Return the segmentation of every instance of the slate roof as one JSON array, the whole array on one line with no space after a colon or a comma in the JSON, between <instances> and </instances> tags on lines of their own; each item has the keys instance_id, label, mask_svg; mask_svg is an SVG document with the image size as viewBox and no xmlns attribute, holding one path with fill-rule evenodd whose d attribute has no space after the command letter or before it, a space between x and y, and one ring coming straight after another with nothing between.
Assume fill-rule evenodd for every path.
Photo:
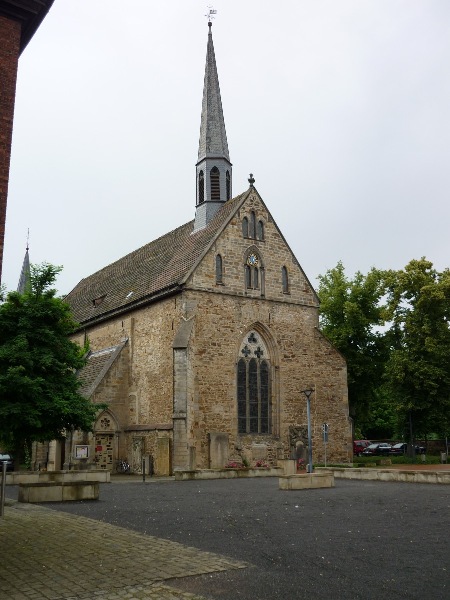
<instances>
[{"instance_id":1,"label":"slate roof","mask_svg":"<svg viewBox=\"0 0 450 600\"><path fill-rule=\"evenodd\" d=\"M77 375L81 382L79 393L87 398L91 397L113 363L120 353L126 343L126 341L118 345L93 352L88 355L86 365L78 371Z\"/></svg>"},{"instance_id":2,"label":"slate roof","mask_svg":"<svg viewBox=\"0 0 450 600\"><path fill-rule=\"evenodd\" d=\"M29 252L29 248L27 247L23 263L18 285L17 292L24 294L27 290L27 289L30 284L30 267Z\"/></svg>"},{"instance_id":3,"label":"slate roof","mask_svg":"<svg viewBox=\"0 0 450 600\"><path fill-rule=\"evenodd\" d=\"M194 268L249 194L249 190L239 196L224 203L210 223L203 229L193 232L194 221L189 222L129 254L79 282L75 288L65 297L65 301L70 305L75 319L82 326L96 322L143 304L179 289Z\"/></svg>"},{"instance_id":4,"label":"slate roof","mask_svg":"<svg viewBox=\"0 0 450 600\"><path fill-rule=\"evenodd\" d=\"M216 62L211 29L211 23L208 23L209 29L203 93L201 123L198 156L198 162L209 157L223 157L230 161L220 90Z\"/></svg>"}]
</instances>

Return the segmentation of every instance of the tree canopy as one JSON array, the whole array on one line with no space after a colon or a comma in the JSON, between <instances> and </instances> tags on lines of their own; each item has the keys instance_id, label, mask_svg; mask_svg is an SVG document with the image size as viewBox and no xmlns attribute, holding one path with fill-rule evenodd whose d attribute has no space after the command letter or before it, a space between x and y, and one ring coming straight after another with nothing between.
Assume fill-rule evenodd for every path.
<instances>
[{"instance_id":1,"label":"tree canopy","mask_svg":"<svg viewBox=\"0 0 450 600\"><path fill-rule=\"evenodd\" d=\"M389 271L385 273L387 297L387 313L391 323L391 329L386 334L390 347L389 359L386 366L386 380L398 410L404 419L411 418L417 433L425 434L430 431L444 433L449 431L450 421L450 272L446 270L440 274L434 269L432 263L423 258L419 260L413 260L401 271Z\"/></svg>"},{"instance_id":2,"label":"tree canopy","mask_svg":"<svg viewBox=\"0 0 450 600\"><path fill-rule=\"evenodd\" d=\"M383 308L379 305L383 294L382 274L374 268L365 276L359 271L352 280L347 278L343 264L339 262L336 267L327 271L325 275L319 277L319 295L321 302L321 327L323 332L346 359L348 372L349 403L351 416L359 421L367 416L371 400L374 396L382 376L386 350L383 337L376 328L383 324Z\"/></svg>"},{"instance_id":3,"label":"tree canopy","mask_svg":"<svg viewBox=\"0 0 450 600\"><path fill-rule=\"evenodd\" d=\"M450 426L450 273L448 269L439 273L427 259L411 260L404 269L385 271L373 269L366 275L357 272L353 279L347 279L342 262L319 278L319 295L321 299L321 325L324 332L347 359L350 410L357 427L371 437L386 437L403 434L413 423L416 434L425 436L429 433L447 434Z\"/></svg>"},{"instance_id":4,"label":"tree canopy","mask_svg":"<svg viewBox=\"0 0 450 600\"><path fill-rule=\"evenodd\" d=\"M75 372L85 364L84 355L86 350L68 338L76 326L68 305L56 295L56 291L52 287L61 268L46 264L31 268L30 282L25 293L10 292L0 307L0 441L2 445L21 454L24 445L36 441L44 441L61 438L70 429L91 430L99 407L78 393L79 383Z\"/></svg>"}]
</instances>

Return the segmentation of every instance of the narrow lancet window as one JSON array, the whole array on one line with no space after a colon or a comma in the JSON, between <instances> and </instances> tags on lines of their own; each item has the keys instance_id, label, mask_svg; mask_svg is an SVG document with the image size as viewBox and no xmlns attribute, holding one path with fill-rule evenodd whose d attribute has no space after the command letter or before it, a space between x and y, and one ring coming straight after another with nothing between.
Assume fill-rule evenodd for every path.
<instances>
[{"instance_id":1,"label":"narrow lancet window","mask_svg":"<svg viewBox=\"0 0 450 600\"><path fill-rule=\"evenodd\" d=\"M223 282L223 263L222 258L220 254L216 254L216 283L218 284L222 284Z\"/></svg>"},{"instance_id":2,"label":"narrow lancet window","mask_svg":"<svg viewBox=\"0 0 450 600\"><path fill-rule=\"evenodd\" d=\"M205 193L204 195L205 190L204 183L204 174L203 170L200 170L198 177L198 204L199 204L203 203L205 198L204 199Z\"/></svg>"},{"instance_id":3,"label":"narrow lancet window","mask_svg":"<svg viewBox=\"0 0 450 600\"><path fill-rule=\"evenodd\" d=\"M226 174L226 200L229 200L231 197L231 180L230 173L227 169Z\"/></svg>"},{"instance_id":4,"label":"narrow lancet window","mask_svg":"<svg viewBox=\"0 0 450 600\"><path fill-rule=\"evenodd\" d=\"M248 228L249 230L248 222L248 218L246 217L244 217L242 223L242 230L243 236L244 238L248 238L248 232L249 234Z\"/></svg>"},{"instance_id":5,"label":"narrow lancet window","mask_svg":"<svg viewBox=\"0 0 450 600\"><path fill-rule=\"evenodd\" d=\"M263 221L258 221L258 225L257 238L262 241L264 241L264 225Z\"/></svg>"},{"instance_id":6,"label":"narrow lancet window","mask_svg":"<svg viewBox=\"0 0 450 600\"><path fill-rule=\"evenodd\" d=\"M288 273L287 269L284 265L282 268L282 289L283 293L288 294L289 292L289 284Z\"/></svg>"},{"instance_id":7,"label":"narrow lancet window","mask_svg":"<svg viewBox=\"0 0 450 600\"><path fill-rule=\"evenodd\" d=\"M255 213L253 210L250 214L250 224L249 237L253 239L255 239L256 235L256 218Z\"/></svg>"},{"instance_id":8,"label":"narrow lancet window","mask_svg":"<svg viewBox=\"0 0 450 600\"><path fill-rule=\"evenodd\" d=\"M249 265L245 265L245 285L247 289L251 289L252 287L252 275L251 268Z\"/></svg>"}]
</instances>

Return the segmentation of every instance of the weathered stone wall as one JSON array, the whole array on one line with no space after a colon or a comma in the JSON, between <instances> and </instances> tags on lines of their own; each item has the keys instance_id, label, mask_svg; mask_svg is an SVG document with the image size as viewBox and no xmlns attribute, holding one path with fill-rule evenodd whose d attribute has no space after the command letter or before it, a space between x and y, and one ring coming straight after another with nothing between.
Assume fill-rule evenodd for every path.
<instances>
[{"instance_id":1,"label":"weathered stone wall","mask_svg":"<svg viewBox=\"0 0 450 600\"><path fill-rule=\"evenodd\" d=\"M188 293L191 306L196 306L196 316L191 342L193 380L191 384L189 423L189 441L196 448L197 467L208 468L208 433L223 432L229 435L231 457L237 458L240 452L251 462L264 457L273 465L277 458L288 458L291 450L289 434L289 426L306 426L306 399L301 391L314 385L316 391L311 400L314 460L321 460L322 452L321 426L325 421L331 425L327 456L328 460L341 461L351 460L350 431L348 413L345 361L312 325L315 320L308 313L317 309L263 300L256 300L193 291ZM236 372L237 354L242 340L252 329L262 336L271 353L272 435L237 435ZM261 455L261 445L267 445L266 457Z\"/></svg>"},{"instance_id":2,"label":"weathered stone wall","mask_svg":"<svg viewBox=\"0 0 450 600\"><path fill-rule=\"evenodd\" d=\"M294 302L317 307L318 301L313 289L265 206L255 192L248 199L224 230L196 269L189 283L190 287L210 290L219 293L259 298L263 294L270 299L288 303ZM244 267L246 256L250 249L257 252L264 268L264 289L245 289L244 280ZM256 220L264 222L264 241L243 237L242 222L244 217L249 218L253 210ZM215 258L218 253L223 257L223 283L217 285L215 273ZM283 293L281 269L284 265L287 269L289 278L289 293Z\"/></svg>"},{"instance_id":3,"label":"weathered stone wall","mask_svg":"<svg viewBox=\"0 0 450 600\"><path fill-rule=\"evenodd\" d=\"M95 351L118 344L124 339L128 339L127 349L128 355L128 387L127 394L130 398L126 425L161 423L168 424L172 422L173 380L173 340L181 319L182 307L179 295L135 311L132 317L121 318L87 329L91 350ZM80 344L83 338L80 334L77 339Z\"/></svg>"},{"instance_id":4,"label":"weathered stone wall","mask_svg":"<svg viewBox=\"0 0 450 600\"><path fill-rule=\"evenodd\" d=\"M190 401L188 405L190 443L196 448L197 466L207 468L208 432L227 432L230 440L230 457L244 456L250 463L261 455L261 445L266 445L266 459L273 464L277 458L288 457L292 451L289 427L306 428L306 398L301 391L314 385L316 391L311 400L314 460L323 460L322 423L329 423L329 442L327 448L327 460L351 461L352 454L346 379L346 367L344 359L318 331L318 298L260 198L254 192L236 214L198 266L187 284L183 299L187 317L195 316L195 325L190 345L192 373ZM239 347L245 334L254 329L263 337L271 355L272 435L237 436L236 369ZM258 289L246 289L244 270L248 252L255 252L260 260L259 267L264 267L264 284ZM241 223L245 216L250 222L252 210L256 220L264 223L264 240L244 237ZM222 281L216 282L216 255L221 254L223 267ZM287 268L289 282L288 293L283 291L282 266Z\"/></svg>"},{"instance_id":5,"label":"weathered stone wall","mask_svg":"<svg viewBox=\"0 0 450 600\"><path fill-rule=\"evenodd\" d=\"M351 435L348 412L345 360L318 331L318 298L261 200L255 192L222 232L188 280L182 293L137 310L128 316L89 328L87 332L93 351L115 345L128 338L126 349L127 365L119 363L94 399L110 402L118 417L129 455L151 454L160 473L168 468L165 454L170 445L175 468L208 468L218 457L210 454L211 440L228 439L230 459L245 458L251 465L261 459L273 465L278 459L291 457L296 441L304 441L307 419L304 389L314 386L315 392L311 399L311 414L314 461L323 460L322 423L329 423L328 462L352 461ZM241 345L252 330L263 339L270 367L271 430L269 434L238 435L236 370ZM264 270L264 285L257 289L245 289L244 263L250 250L257 253ZM264 224L264 241L243 237L242 217L250 218L251 210ZM216 282L216 256L219 252L224 263L222 282ZM289 292L283 291L282 266L288 268ZM220 455L226 456L222 443Z\"/></svg>"}]
</instances>

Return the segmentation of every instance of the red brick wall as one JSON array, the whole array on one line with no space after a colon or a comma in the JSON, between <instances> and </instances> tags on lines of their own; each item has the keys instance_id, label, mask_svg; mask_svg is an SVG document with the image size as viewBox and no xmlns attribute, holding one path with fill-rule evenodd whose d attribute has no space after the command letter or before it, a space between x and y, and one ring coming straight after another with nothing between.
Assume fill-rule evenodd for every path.
<instances>
[{"instance_id":1,"label":"red brick wall","mask_svg":"<svg viewBox=\"0 0 450 600\"><path fill-rule=\"evenodd\" d=\"M1 279L4 242L7 198L12 137L15 95L20 42L21 27L20 23L5 18L0 16L0 281Z\"/></svg>"}]
</instances>

